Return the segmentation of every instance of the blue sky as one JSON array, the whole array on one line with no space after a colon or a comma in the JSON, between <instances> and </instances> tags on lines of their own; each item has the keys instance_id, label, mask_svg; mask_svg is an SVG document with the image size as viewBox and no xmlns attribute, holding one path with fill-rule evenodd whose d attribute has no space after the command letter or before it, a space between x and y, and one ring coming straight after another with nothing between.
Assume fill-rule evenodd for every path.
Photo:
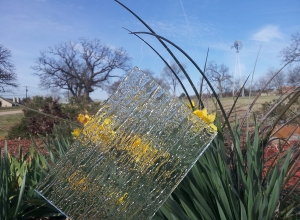
<instances>
[{"instance_id":1,"label":"blue sky","mask_svg":"<svg viewBox=\"0 0 300 220\"><path fill-rule=\"evenodd\" d=\"M241 70L244 77L252 72L259 46L262 46L256 69L255 76L257 77L267 72L270 67L280 68L280 60L278 56L279 51L289 44L291 35L300 30L300 0L294 0L285 1L279 0L250 1L240 0L150 0L121 0L121 2L135 12L159 34L174 42L183 49L202 67L204 64L207 48L211 48L208 60L227 65L231 73L234 73L236 54L231 47L235 40L240 40L244 43L240 55ZM157 55L137 38L129 34L121 27L125 27L133 31L148 31L141 23L127 11L113 0L0 0L0 43L11 50L20 87L14 91L16 96L25 97L25 86L28 86L28 96L49 94L51 92L39 89L39 80L33 73L32 67L39 56L39 52L62 42L75 41L82 36L90 39L99 38L102 42L114 47L123 47L132 58L131 63L132 67L137 66L142 69L150 69L157 74L161 73L164 65ZM188 61L175 52L180 57L180 61L187 64L187 71L196 85L198 85L200 76ZM143 37L169 61L171 60L167 53L153 37L144 35ZM104 99L108 96L100 89L91 94L92 99ZM14 94L4 94L5 97L10 97Z\"/></svg>"}]
</instances>

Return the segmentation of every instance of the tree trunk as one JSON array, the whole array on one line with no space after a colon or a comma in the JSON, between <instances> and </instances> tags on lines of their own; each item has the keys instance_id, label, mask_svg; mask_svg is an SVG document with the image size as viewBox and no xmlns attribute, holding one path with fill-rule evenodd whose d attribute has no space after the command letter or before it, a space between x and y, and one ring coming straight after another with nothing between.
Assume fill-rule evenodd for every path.
<instances>
[{"instance_id":1,"label":"tree trunk","mask_svg":"<svg viewBox=\"0 0 300 220\"><path fill-rule=\"evenodd\" d=\"M89 92L85 89L84 92L84 96L83 94L84 101L86 101L90 102Z\"/></svg>"},{"instance_id":2,"label":"tree trunk","mask_svg":"<svg viewBox=\"0 0 300 220\"><path fill-rule=\"evenodd\" d=\"M222 98L222 91L221 80L219 80L218 83L219 97Z\"/></svg>"}]
</instances>

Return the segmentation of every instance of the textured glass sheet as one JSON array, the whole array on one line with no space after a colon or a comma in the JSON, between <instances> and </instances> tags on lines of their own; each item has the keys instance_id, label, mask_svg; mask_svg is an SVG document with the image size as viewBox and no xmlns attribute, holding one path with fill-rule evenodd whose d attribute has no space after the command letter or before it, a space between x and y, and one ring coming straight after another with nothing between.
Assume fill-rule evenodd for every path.
<instances>
[{"instance_id":1,"label":"textured glass sheet","mask_svg":"<svg viewBox=\"0 0 300 220\"><path fill-rule=\"evenodd\" d=\"M120 85L116 93L111 96L98 112L85 126L81 134L63 159L58 162L39 186L36 191L63 213L73 219L147 219L151 218L187 173L217 133L196 116L178 99L162 89L153 79L145 74L136 67L131 72Z\"/></svg>"}]
</instances>

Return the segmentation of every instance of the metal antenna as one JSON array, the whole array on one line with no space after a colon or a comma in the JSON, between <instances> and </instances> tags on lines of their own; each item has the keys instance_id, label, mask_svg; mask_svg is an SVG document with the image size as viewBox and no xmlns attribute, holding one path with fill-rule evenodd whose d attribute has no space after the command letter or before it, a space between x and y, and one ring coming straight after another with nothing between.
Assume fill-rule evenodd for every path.
<instances>
[{"instance_id":1,"label":"metal antenna","mask_svg":"<svg viewBox=\"0 0 300 220\"><path fill-rule=\"evenodd\" d=\"M242 86L242 78L240 64L239 51L242 49L243 45L241 41L240 40L236 40L231 48L235 48L236 50L236 54L235 71L233 77L233 90L232 92L234 97L235 91L235 83L237 75L239 76L238 85L237 92ZM243 97L244 95L244 90L243 88L242 95Z\"/></svg>"}]
</instances>

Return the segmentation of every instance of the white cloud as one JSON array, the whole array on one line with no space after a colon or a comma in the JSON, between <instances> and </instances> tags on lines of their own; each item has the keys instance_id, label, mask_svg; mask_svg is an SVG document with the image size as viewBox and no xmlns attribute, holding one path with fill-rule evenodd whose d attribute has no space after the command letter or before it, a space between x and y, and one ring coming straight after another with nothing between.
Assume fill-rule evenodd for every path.
<instances>
[{"instance_id":1,"label":"white cloud","mask_svg":"<svg viewBox=\"0 0 300 220\"><path fill-rule=\"evenodd\" d=\"M282 37L282 33L279 31L279 27L277 26L271 25L267 25L257 32L252 36L252 40L265 42L269 42L274 39L280 39Z\"/></svg>"}]
</instances>

